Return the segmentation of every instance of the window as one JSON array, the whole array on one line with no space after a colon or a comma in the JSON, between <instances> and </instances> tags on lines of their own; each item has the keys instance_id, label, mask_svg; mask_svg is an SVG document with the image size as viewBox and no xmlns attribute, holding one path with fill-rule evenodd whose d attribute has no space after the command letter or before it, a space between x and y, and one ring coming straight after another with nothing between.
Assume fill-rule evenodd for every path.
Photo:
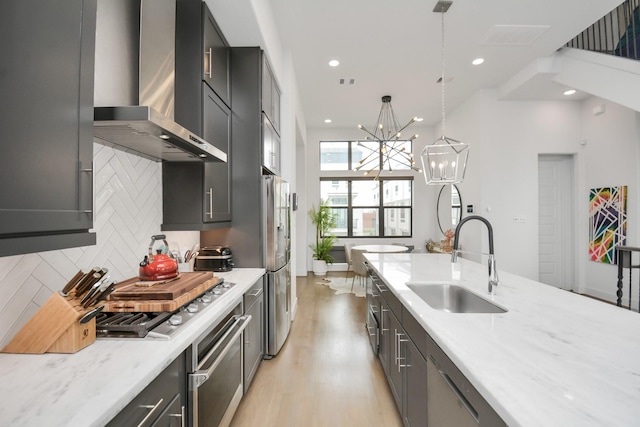
<instances>
[{"instance_id":1,"label":"window","mask_svg":"<svg viewBox=\"0 0 640 427\"><path fill-rule=\"evenodd\" d=\"M360 166L362 171L373 170L378 170L382 167L382 163L384 159L379 156L380 148L380 143L376 141L320 141L320 171L351 171ZM412 153L412 141L394 141L395 149L409 153ZM389 166L395 171L408 171L411 169L405 164L400 163L392 159L389 160ZM384 169L389 169L386 165Z\"/></svg>"},{"instance_id":2,"label":"window","mask_svg":"<svg viewBox=\"0 0 640 427\"><path fill-rule=\"evenodd\" d=\"M412 189L413 179L409 177L374 180L370 178L348 178L338 179L333 178L321 178L320 184L321 190L321 198L331 207L333 212L337 217L337 227L333 231L337 236L350 237L390 237L403 236L410 237L412 233Z\"/></svg>"}]
</instances>

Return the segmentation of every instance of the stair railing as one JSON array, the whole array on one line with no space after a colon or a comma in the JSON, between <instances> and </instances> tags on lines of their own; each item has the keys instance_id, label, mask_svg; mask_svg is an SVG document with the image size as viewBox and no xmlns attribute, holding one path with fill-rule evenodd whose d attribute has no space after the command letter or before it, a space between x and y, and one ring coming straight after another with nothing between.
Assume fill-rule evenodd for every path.
<instances>
[{"instance_id":1,"label":"stair railing","mask_svg":"<svg viewBox=\"0 0 640 427\"><path fill-rule=\"evenodd\" d=\"M624 269L628 269L629 300L628 307L631 311L632 293L632 274L634 269L640 270L640 262L634 264L634 254L640 254L640 248L636 247L620 246L616 246L616 257L618 269L617 292L616 291L617 301L617 306L622 307L623 289ZM640 311L640 284L638 289L639 293L639 306L638 311Z\"/></svg>"},{"instance_id":2,"label":"stair railing","mask_svg":"<svg viewBox=\"0 0 640 427\"><path fill-rule=\"evenodd\" d=\"M640 0L625 0L622 4L603 17L566 44L567 47L575 48L614 55L632 59L640 59Z\"/></svg>"}]
</instances>

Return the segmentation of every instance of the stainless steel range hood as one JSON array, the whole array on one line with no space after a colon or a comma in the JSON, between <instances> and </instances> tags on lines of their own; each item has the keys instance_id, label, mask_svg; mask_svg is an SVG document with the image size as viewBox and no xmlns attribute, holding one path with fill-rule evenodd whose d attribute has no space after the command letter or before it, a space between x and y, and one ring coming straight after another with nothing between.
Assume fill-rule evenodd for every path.
<instances>
[{"instance_id":1,"label":"stainless steel range hood","mask_svg":"<svg viewBox=\"0 0 640 427\"><path fill-rule=\"evenodd\" d=\"M94 136L98 142L157 161L227 161L226 154L174 121L175 77L175 34L176 0L98 0L96 41L94 95Z\"/></svg>"}]
</instances>

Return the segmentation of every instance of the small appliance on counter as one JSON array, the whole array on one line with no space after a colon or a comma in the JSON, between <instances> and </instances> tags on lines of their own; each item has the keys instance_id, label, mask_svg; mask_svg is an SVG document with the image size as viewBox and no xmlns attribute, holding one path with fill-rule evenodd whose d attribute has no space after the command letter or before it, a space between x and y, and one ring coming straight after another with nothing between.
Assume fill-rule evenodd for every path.
<instances>
[{"instance_id":1,"label":"small appliance on counter","mask_svg":"<svg viewBox=\"0 0 640 427\"><path fill-rule=\"evenodd\" d=\"M233 267L232 253L229 247L219 246L206 246L201 249L195 259L194 271L213 271L222 272L231 271Z\"/></svg>"},{"instance_id":2,"label":"small appliance on counter","mask_svg":"<svg viewBox=\"0 0 640 427\"><path fill-rule=\"evenodd\" d=\"M169 248L165 235L153 235L149 247L148 253L139 265L139 279L145 281L153 281L170 279L178 276L178 262L173 256ZM152 253L154 245L157 240L162 240L164 244L166 253L162 253L163 249L158 249L156 254Z\"/></svg>"}]
</instances>

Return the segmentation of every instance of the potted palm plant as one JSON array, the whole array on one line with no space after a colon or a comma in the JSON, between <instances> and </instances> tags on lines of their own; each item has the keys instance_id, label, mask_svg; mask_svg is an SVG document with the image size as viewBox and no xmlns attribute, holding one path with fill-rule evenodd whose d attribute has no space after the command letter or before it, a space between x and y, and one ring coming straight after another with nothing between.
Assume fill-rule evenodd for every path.
<instances>
[{"instance_id":1,"label":"potted palm plant","mask_svg":"<svg viewBox=\"0 0 640 427\"><path fill-rule=\"evenodd\" d=\"M309 245L313 252L313 264L312 269L315 275L320 276L324 276L328 269L328 264L333 263L333 257L329 254L337 237L330 231L336 227L336 216L331 212L331 207L321 202L317 210L314 205L308 213L311 220L316 229L315 244Z\"/></svg>"}]
</instances>

